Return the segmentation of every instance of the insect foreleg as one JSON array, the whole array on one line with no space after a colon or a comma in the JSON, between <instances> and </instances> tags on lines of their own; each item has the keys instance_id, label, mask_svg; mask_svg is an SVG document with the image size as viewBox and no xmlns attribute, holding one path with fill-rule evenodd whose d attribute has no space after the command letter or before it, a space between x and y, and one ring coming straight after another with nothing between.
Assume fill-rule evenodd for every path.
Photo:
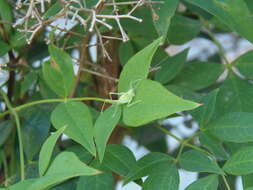
<instances>
[{"instance_id":1,"label":"insect foreleg","mask_svg":"<svg viewBox=\"0 0 253 190\"><path fill-rule=\"evenodd\" d=\"M136 100L138 101L135 101L131 103L131 102L127 104L127 107L130 107L141 102L141 100Z\"/></svg>"}]
</instances>

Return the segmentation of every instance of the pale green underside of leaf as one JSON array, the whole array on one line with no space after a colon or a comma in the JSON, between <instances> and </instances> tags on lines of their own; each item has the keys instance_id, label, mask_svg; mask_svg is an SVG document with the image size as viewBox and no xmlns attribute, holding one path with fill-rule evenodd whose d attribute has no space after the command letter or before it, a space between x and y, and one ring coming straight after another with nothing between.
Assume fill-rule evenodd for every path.
<instances>
[{"instance_id":1,"label":"pale green underside of leaf","mask_svg":"<svg viewBox=\"0 0 253 190\"><path fill-rule=\"evenodd\" d=\"M92 118L88 107L84 104L80 102L68 102L64 103L60 103L54 110L51 115L51 120L55 128L58 129L64 126L68 126L64 133L65 134L70 138L79 143L87 149L91 154L95 155L96 153L95 145L93 139L93 129Z\"/></svg>"},{"instance_id":2,"label":"pale green underside of leaf","mask_svg":"<svg viewBox=\"0 0 253 190\"><path fill-rule=\"evenodd\" d=\"M133 86L135 82L146 78L148 75L150 66L153 56L160 44L163 38L159 38L142 50L140 51L132 57L130 59L124 67L120 75L120 77L118 87L118 92L127 92Z\"/></svg>"},{"instance_id":3,"label":"pale green underside of leaf","mask_svg":"<svg viewBox=\"0 0 253 190\"><path fill-rule=\"evenodd\" d=\"M42 176L44 175L46 171L49 166L51 157L56 143L59 137L63 132L66 128L67 127L63 127L49 137L48 138L43 145L40 152L39 157L39 172L40 176Z\"/></svg>"},{"instance_id":4,"label":"pale green underside of leaf","mask_svg":"<svg viewBox=\"0 0 253 190\"><path fill-rule=\"evenodd\" d=\"M199 104L181 98L175 95L170 92L159 83L154 81L147 80L140 81L136 90L136 94L132 102L134 104L127 107L127 105L123 107L123 120L126 125L131 126L140 126L155 120L167 117L168 116L177 112L189 110L193 109L199 106Z\"/></svg>"},{"instance_id":5,"label":"pale green underside of leaf","mask_svg":"<svg viewBox=\"0 0 253 190\"><path fill-rule=\"evenodd\" d=\"M44 190L52 187L68 179L79 176L86 176L97 175L101 172L88 166L80 161L74 153L68 152L61 152L55 159L52 163L45 176L38 178L21 182L10 187L10 190L19 190L23 189L30 190Z\"/></svg>"},{"instance_id":6,"label":"pale green underside of leaf","mask_svg":"<svg viewBox=\"0 0 253 190\"><path fill-rule=\"evenodd\" d=\"M113 130L116 126L120 119L121 115L121 110L123 109L117 105L116 105L108 108L100 114L95 123L94 132L94 136L97 149L100 162L102 162L104 155L105 150L107 142Z\"/></svg>"}]
</instances>

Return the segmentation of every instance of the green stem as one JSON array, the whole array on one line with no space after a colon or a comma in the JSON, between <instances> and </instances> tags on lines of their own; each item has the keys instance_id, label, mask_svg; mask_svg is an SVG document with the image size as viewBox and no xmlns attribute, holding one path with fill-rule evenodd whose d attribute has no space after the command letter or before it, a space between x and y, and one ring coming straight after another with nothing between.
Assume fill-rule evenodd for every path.
<instances>
[{"instance_id":1,"label":"green stem","mask_svg":"<svg viewBox=\"0 0 253 190\"><path fill-rule=\"evenodd\" d=\"M185 146L184 142L183 144L181 144L179 151L176 158L176 162L179 162L179 160L181 156L183 150Z\"/></svg>"},{"instance_id":2,"label":"green stem","mask_svg":"<svg viewBox=\"0 0 253 190\"><path fill-rule=\"evenodd\" d=\"M211 155L209 152L197 146L193 145L189 143L188 144L189 139L184 139L186 140L181 139L173 134L168 130L162 127L158 126L156 127L162 131L176 140L185 146L191 147L192 148L198 151L205 153L209 155ZM190 139L192 138L191 136Z\"/></svg>"},{"instance_id":3,"label":"green stem","mask_svg":"<svg viewBox=\"0 0 253 190\"><path fill-rule=\"evenodd\" d=\"M176 140L181 143L183 143L184 140L181 139L173 134L168 130L160 126L158 126L156 127L162 131Z\"/></svg>"},{"instance_id":4,"label":"green stem","mask_svg":"<svg viewBox=\"0 0 253 190\"><path fill-rule=\"evenodd\" d=\"M22 137L20 121L19 117L16 111L12 106L9 99L8 98L5 92L1 89L0 88L0 92L3 97L4 100L6 105L10 112L13 116L14 117L17 129L18 138L19 144L20 162L20 166L21 180L22 182L25 178L25 171L24 166L25 168L24 161L24 153Z\"/></svg>"},{"instance_id":5,"label":"green stem","mask_svg":"<svg viewBox=\"0 0 253 190\"><path fill-rule=\"evenodd\" d=\"M231 189L227 180L225 176L226 175L222 175L223 180L227 189L227 190L231 190Z\"/></svg>"},{"instance_id":6,"label":"green stem","mask_svg":"<svg viewBox=\"0 0 253 190\"><path fill-rule=\"evenodd\" d=\"M224 48L223 47L219 41L217 39L213 33L209 28L209 24L206 22L205 21L203 18L200 18L200 19L202 23L204 27L205 25L206 32L213 41L214 43L217 47L218 48L220 57L226 62L227 66L230 64L230 63L226 57Z\"/></svg>"},{"instance_id":7,"label":"green stem","mask_svg":"<svg viewBox=\"0 0 253 190\"><path fill-rule=\"evenodd\" d=\"M8 185L8 166L6 156L4 150L1 150L1 156L3 161L4 173L5 180L4 183L5 187L9 186Z\"/></svg>"},{"instance_id":8,"label":"green stem","mask_svg":"<svg viewBox=\"0 0 253 190\"><path fill-rule=\"evenodd\" d=\"M104 102L109 103L115 103L117 102L112 100L100 98L94 97L82 97L80 98L76 98L60 99L47 99L43 100L35 101L25 104L18 106L12 109L16 112L17 112L29 107L40 104L53 103L61 102L72 101L89 101L91 100ZM4 117L6 115L11 113L11 110L0 113L0 118Z\"/></svg>"}]
</instances>

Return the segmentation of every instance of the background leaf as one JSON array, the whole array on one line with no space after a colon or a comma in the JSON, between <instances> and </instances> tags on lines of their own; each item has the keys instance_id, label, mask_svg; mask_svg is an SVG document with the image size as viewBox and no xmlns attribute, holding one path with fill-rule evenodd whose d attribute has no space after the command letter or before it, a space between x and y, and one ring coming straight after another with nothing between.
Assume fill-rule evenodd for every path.
<instances>
[{"instance_id":1,"label":"background leaf","mask_svg":"<svg viewBox=\"0 0 253 190\"><path fill-rule=\"evenodd\" d=\"M249 10L244 0L211 0L207 1L197 0L188 0L186 1L200 7L205 10L214 15L221 21L225 24L227 25L233 30L237 32L242 36L249 40L249 41L253 42L253 36L251 32L253 29L253 24Z\"/></svg>"},{"instance_id":2,"label":"background leaf","mask_svg":"<svg viewBox=\"0 0 253 190\"><path fill-rule=\"evenodd\" d=\"M163 84L165 84L169 82L171 80L180 72L183 67L183 66L186 61L187 56L189 49L187 49L172 57L169 57L162 61L159 65L161 67L155 74L155 80Z\"/></svg>"},{"instance_id":3,"label":"background leaf","mask_svg":"<svg viewBox=\"0 0 253 190\"><path fill-rule=\"evenodd\" d=\"M241 149L233 155L232 156L225 164L223 168L227 173L235 175L245 175L253 173L253 147L251 146L249 147L243 148Z\"/></svg>"},{"instance_id":4,"label":"background leaf","mask_svg":"<svg viewBox=\"0 0 253 190\"><path fill-rule=\"evenodd\" d=\"M224 70L223 65L215 63L207 62L197 62L193 63L187 64L181 72L172 82L175 85L181 86L188 89L194 90L198 90L209 87L211 85L215 83Z\"/></svg>"},{"instance_id":5,"label":"background leaf","mask_svg":"<svg viewBox=\"0 0 253 190\"><path fill-rule=\"evenodd\" d=\"M22 122L22 129L24 148L26 156L29 161L32 161L34 158L39 152L43 143L46 139L48 137L51 124L50 123L50 116L51 108L48 106L35 106L31 108L30 108L25 111L22 112L21 116L24 118Z\"/></svg>"},{"instance_id":6,"label":"background leaf","mask_svg":"<svg viewBox=\"0 0 253 190\"><path fill-rule=\"evenodd\" d=\"M252 126L253 118L253 113L239 112L233 112L225 115L219 119L209 124L207 128L208 132L216 136L220 139L224 141L239 142L237 143L248 142L253 141L253 124Z\"/></svg>"},{"instance_id":7,"label":"background leaf","mask_svg":"<svg viewBox=\"0 0 253 190\"><path fill-rule=\"evenodd\" d=\"M253 112L253 99L251 98L253 95L253 85L247 81L239 78L239 77L231 73L220 88L216 100L215 110L213 115L212 120L216 120L222 116L231 112Z\"/></svg>"},{"instance_id":8,"label":"background leaf","mask_svg":"<svg viewBox=\"0 0 253 190\"><path fill-rule=\"evenodd\" d=\"M107 190L114 190L114 183L112 174L108 173L104 173L102 174L101 174L93 176L84 176L80 177L78 181L77 188L76 190L102 190L100 189Z\"/></svg>"},{"instance_id":9,"label":"background leaf","mask_svg":"<svg viewBox=\"0 0 253 190\"><path fill-rule=\"evenodd\" d=\"M218 176L216 175L210 175L199 179L191 184L185 189L187 190L217 190L219 182L218 180Z\"/></svg>"},{"instance_id":10,"label":"background leaf","mask_svg":"<svg viewBox=\"0 0 253 190\"><path fill-rule=\"evenodd\" d=\"M167 38L170 44L180 45L189 41L195 37L200 33L201 25L201 24L198 20L187 17L177 14L171 19L171 23L168 31Z\"/></svg>"},{"instance_id":11,"label":"background leaf","mask_svg":"<svg viewBox=\"0 0 253 190\"><path fill-rule=\"evenodd\" d=\"M189 171L198 172L207 172L220 174L224 174L224 172L219 167L215 161L207 155L201 152L195 150L191 150L186 152L185 152L181 155L180 160L180 166L184 169Z\"/></svg>"},{"instance_id":12,"label":"background leaf","mask_svg":"<svg viewBox=\"0 0 253 190\"><path fill-rule=\"evenodd\" d=\"M155 172L154 172L147 178L143 184L142 189L145 190L152 190L156 189L163 190L172 190L179 189L179 176L178 171L175 165L176 164L173 164L168 162L163 164L162 165L161 167L159 166L160 169Z\"/></svg>"},{"instance_id":13,"label":"background leaf","mask_svg":"<svg viewBox=\"0 0 253 190\"><path fill-rule=\"evenodd\" d=\"M58 95L65 98L69 96L73 87L75 76L74 77L73 65L71 57L66 53L62 50L56 47L51 45L50 47L49 45L49 51L51 58L51 60L43 64L43 75L46 82L49 87Z\"/></svg>"},{"instance_id":14,"label":"background leaf","mask_svg":"<svg viewBox=\"0 0 253 190\"><path fill-rule=\"evenodd\" d=\"M1 20L7 22L12 23L13 21L12 9L10 5L7 0L1 0L0 3L0 16ZM3 24L4 27L7 32L9 32L11 29L11 25L9 24Z\"/></svg>"},{"instance_id":15,"label":"background leaf","mask_svg":"<svg viewBox=\"0 0 253 190\"><path fill-rule=\"evenodd\" d=\"M146 155L139 160L137 162L131 169L126 178L124 183L126 184L131 181L138 179L145 176L150 175L156 170L158 170L159 172L160 167L158 167L161 163L163 167L164 166L163 164L173 160L173 158L165 154L156 152L149 153L151 154Z\"/></svg>"},{"instance_id":16,"label":"background leaf","mask_svg":"<svg viewBox=\"0 0 253 190\"><path fill-rule=\"evenodd\" d=\"M11 133L11 132L13 128L13 123L9 120L5 120L7 121L1 121L0 126L0 147L5 143Z\"/></svg>"},{"instance_id":17,"label":"background leaf","mask_svg":"<svg viewBox=\"0 0 253 190\"><path fill-rule=\"evenodd\" d=\"M215 110L216 98L218 93L218 89L207 94L206 96L202 97L200 101L203 105L198 108L191 111L191 114L199 123L200 128L204 128L208 127L206 125L208 124L212 117Z\"/></svg>"},{"instance_id":18,"label":"background leaf","mask_svg":"<svg viewBox=\"0 0 253 190\"><path fill-rule=\"evenodd\" d=\"M234 61L231 64L235 66L243 76L247 77L249 79L253 79L253 74L252 67L253 67L252 63L253 55L253 51L251 50L240 56Z\"/></svg>"},{"instance_id":19,"label":"background leaf","mask_svg":"<svg viewBox=\"0 0 253 190\"><path fill-rule=\"evenodd\" d=\"M129 172L135 165L136 161L134 156L132 152L126 147L122 145L118 145L114 144L116 145L109 145L107 146L104 158L102 165L114 172L122 176L126 176Z\"/></svg>"},{"instance_id":20,"label":"background leaf","mask_svg":"<svg viewBox=\"0 0 253 190\"><path fill-rule=\"evenodd\" d=\"M0 57L6 54L6 52L7 54L9 50L11 50L10 44L9 46L6 42L5 42L0 39L0 48L1 46L0 51ZM1 8L1 4L0 6ZM1 9L0 11L1 13Z\"/></svg>"},{"instance_id":21,"label":"background leaf","mask_svg":"<svg viewBox=\"0 0 253 190\"><path fill-rule=\"evenodd\" d=\"M199 140L202 146L205 147L209 150L214 154L216 158L223 160L226 160L229 156L224 147L222 143L219 139L207 132L202 132L199 136Z\"/></svg>"},{"instance_id":22,"label":"background leaf","mask_svg":"<svg viewBox=\"0 0 253 190\"><path fill-rule=\"evenodd\" d=\"M165 4L158 4L159 7L155 10L155 14L154 12L153 15L154 24L159 35L159 36L163 36L166 37L170 23L170 21L174 14L177 8L179 1L177 0L168 0L163 3Z\"/></svg>"}]
</instances>

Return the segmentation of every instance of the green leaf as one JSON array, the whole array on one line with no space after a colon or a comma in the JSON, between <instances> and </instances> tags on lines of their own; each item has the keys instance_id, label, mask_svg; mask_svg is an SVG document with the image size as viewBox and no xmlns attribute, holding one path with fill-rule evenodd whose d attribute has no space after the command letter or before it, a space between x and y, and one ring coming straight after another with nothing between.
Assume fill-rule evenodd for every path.
<instances>
[{"instance_id":1,"label":"green leaf","mask_svg":"<svg viewBox=\"0 0 253 190\"><path fill-rule=\"evenodd\" d=\"M80 160L85 163L88 164L93 160L93 155L92 155L82 146L78 144L71 146L66 149L66 151L75 153Z\"/></svg>"},{"instance_id":2,"label":"green leaf","mask_svg":"<svg viewBox=\"0 0 253 190\"><path fill-rule=\"evenodd\" d=\"M171 23L168 31L167 38L170 44L180 45L185 43L191 40L195 37L200 33L201 25L201 24L198 20L187 17L180 15L176 15L171 19Z\"/></svg>"},{"instance_id":3,"label":"green leaf","mask_svg":"<svg viewBox=\"0 0 253 190\"><path fill-rule=\"evenodd\" d=\"M216 99L216 102L214 115L212 120L216 120L222 116L230 112L253 112L253 85L249 82L238 77L231 73L222 86L221 86Z\"/></svg>"},{"instance_id":4,"label":"green leaf","mask_svg":"<svg viewBox=\"0 0 253 190\"><path fill-rule=\"evenodd\" d=\"M170 23L171 19L175 13L176 10L179 2L179 0L167 0L162 4L158 4L158 7L153 14L153 16L154 24L159 35L160 36L166 37Z\"/></svg>"},{"instance_id":5,"label":"green leaf","mask_svg":"<svg viewBox=\"0 0 253 190\"><path fill-rule=\"evenodd\" d=\"M253 37L252 33L253 29L253 23L251 19L251 15L247 6L247 5L244 0L210 0L206 1L200 0L188 0L186 1L200 7L205 10L214 15L221 21L228 26L233 30L237 32L242 36L249 40L249 41L253 42Z\"/></svg>"},{"instance_id":6,"label":"green leaf","mask_svg":"<svg viewBox=\"0 0 253 190\"><path fill-rule=\"evenodd\" d=\"M242 176L243 188L243 189L247 189L248 188L253 187L253 183L252 178L253 178L253 174L248 174L250 175L246 175Z\"/></svg>"},{"instance_id":7,"label":"green leaf","mask_svg":"<svg viewBox=\"0 0 253 190\"><path fill-rule=\"evenodd\" d=\"M234 61L233 60L232 65L234 65L239 71L242 75L249 79L253 79L253 68L252 70L253 66L252 62L253 56L253 52L252 50L242 55Z\"/></svg>"},{"instance_id":8,"label":"green leaf","mask_svg":"<svg viewBox=\"0 0 253 190\"><path fill-rule=\"evenodd\" d=\"M208 124L212 117L215 110L216 99L218 92L218 90L214 90L206 95L207 96L202 97L200 101L203 105L196 109L192 111L191 110L191 115L199 122L199 126L202 128L206 128L207 127L206 125Z\"/></svg>"},{"instance_id":9,"label":"green leaf","mask_svg":"<svg viewBox=\"0 0 253 190\"><path fill-rule=\"evenodd\" d=\"M12 9L7 0L1 0L0 3L0 20L3 21L7 22L12 23L13 21ZM6 31L9 32L11 29L11 24L5 24L3 25ZM0 46L1 48L3 47L1 46Z\"/></svg>"},{"instance_id":10,"label":"green leaf","mask_svg":"<svg viewBox=\"0 0 253 190\"><path fill-rule=\"evenodd\" d=\"M132 152L126 147L122 145L108 145L106 149L106 150L104 158L102 165L104 166L110 170L120 175L121 176L126 176L133 167L135 166L136 162L135 158Z\"/></svg>"},{"instance_id":11,"label":"green leaf","mask_svg":"<svg viewBox=\"0 0 253 190\"><path fill-rule=\"evenodd\" d=\"M159 38L142 50L136 54L132 57L130 59L124 67L122 73L121 71L118 87L118 92L126 92L132 87L132 83L138 80L144 79L148 76L149 70L153 55L154 55L162 40L162 38Z\"/></svg>"},{"instance_id":12,"label":"green leaf","mask_svg":"<svg viewBox=\"0 0 253 190\"><path fill-rule=\"evenodd\" d=\"M103 112L101 114L97 119L95 123L94 132L94 136L97 149L100 162L102 162L104 155L105 150L107 142L114 128L115 128L121 117L121 107L117 107L119 106L117 105L110 107Z\"/></svg>"},{"instance_id":13,"label":"green leaf","mask_svg":"<svg viewBox=\"0 0 253 190\"><path fill-rule=\"evenodd\" d=\"M79 160L77 156L74 153L70 152L63 152L58 155L57 156L50 166L48 170L45 175L46 176L53 176L53 175L58 173L62 174L67 173L74 173L79 175L77 176L83 176L81 175L87 176L94 175L102 173L101 172L95 169L88 166ZM63 166L69 166L67 167L61 167Z\"/></svg>"},{"instance_id":14,"label":"green leaf","mask_svg":"<svg viewBox=\"0 0 253 190\"><path fill-rule=\"evenodd\" d=\"M43 66L43 75L46 82L49 87L58 95L65 98L69 96L72 90L74 82L75 76L74 77L73 65L71 57L66 53L62 50L56 47L51 45L50 47L49 45L49 51L51 58L51 60L44 63Z\"/></svg>"},{"instance_id":15,"label":"green leaf","mask_svg":"<svg viewBox=\"0 0 253 190\"><path fill-rule=\"evenodd\" d=\"M199 136L199 140L202 146L207 148L209 150L214 154L216 158L223 160L229 159L228 158L228 154L225 150L223 146L221 141L217 138L209 133L205 131L206 132L202 132Z\"/></svg>"},{"instance_id":16,"label":"green leaf","mask_svg":"<svg viewBox=\"0 0 253 190\"><path fill-rule=\"evenodd\" d=\"M40 152L39 159L39 172L40 176L43 176L47 170L50 164L51 157L57 140L64 131L66 128L67 127L62 127L49 137L47 139L43 145Z\"/></svg>"},{"instance_id":17,"label":"green leaf","mask_svg":"<svg viewBox=\"0 0 253 190\"><path fill-rule=\"evenodd\" d=\"M124 66L128 61L135 53L133 45L131 41L127 41L129 42L122 42L119 47L119 56L121 65Z\"/></svg>"},{"instance_id":18,"label":"green leaf","mask_svg":"<svg viewBox=\"0 0 253 190\"><path fill-rule=\"evenodd\" d=\"M180 162L181 167L186 170L196 172L207 172L220 174L224 174L224 172L222 170L212 158L205 154L201 152L195 150L192 150L185 152L181 155Z\"/></svg>"},{"instance_id":19,"label":"green leaf","mask_svg":"<svg viewBox=\"0 0 253 190\"><path fill-rule=\"evenodd\" d=\"M253 187L249 187L251 188L244 189L247 190L253 190Z\"/></svg>"},{"instance_id":20,"label":"green leaf","mask_svg":"<svg viewBox=\"0 0 253 190\"><path fill-rule=\"evenodd\" d=\"M57 1L57 2L50 6L50 8L44 13L43 18L46 19L51 18L49 17L55 16L59 11L60 13L60 11L63 7L61 3Z\"/></svg>"},{"instance_id":21,"label":"green leaf","mask_svg":"<svg viewBox=\"0 0 253 190\"><path fill-rule=\"evenodd\" d=\"M38 76L36 72L29 72L29 73L25 75L23 81L21 83L21 97L25 96L24 95L29 89L30 88L35 84L38 78Z\"/></svg>"},{"instance_id":22,"label":"green leaf","mask_svg":"<svg viewBox=\"0 0 253 190\"><path fill-rule=\"evenodd\" d=\"M50 107L46 106L45 107L39 106L34 106L22 112L21 111L21 116L24 118L21 123L22 125L22 131L24 147L25 154L28 160L31 162L40 150L43 143L46 139L48 137L51 124L50 123L50 114L51 110Z\"/></svg>"},{"instance_id":23,"label":"green leaf","mask_svg":"<svg viewBox=\"0 0 253 190\"><path fill-rule=\"evenodd\" d=\"M35 179L26 179L28 180L21 181L9 187L8 186L8 190L16 190L27 189L37 180Z\"/></svg>"},{"instance_id":24,"label":"green leaf","mask_svg":"<svg viewBox=\"0 0 253 190\"><path fill-rule=\"evenodd\" d=\"M168 163L168 162L173 160L173 158L163 153L153 152L147 155L146 155L139 160L137 162L131 169L126 178L124 181L124 184L130 183L129 182L140 178L148 175L152 175L153 172L158 171L161 167L157 167L161 165L160 164L164 165L164 163Z\"/></svg>"},{"instance_id":25,"label":"green leaf","mask_svg":"<svg viewBox=\"0 0 253 190\"><path fill-rule=\"evenodd\" d=\"M13 122L12 124L11 120L7 120L5 121L1 121L0 126L0 148L5 143L11 133L11 132L13 128Z\"/></svg>"},{"instance_id":26,"label":"green leaf","mask_svg":"<svg viewBox=\"0 0 253 190\"><path fill-rule=\"evenodd\" d=\"M208 176L201 178L189 185L186 189L187 190L217 190L219 182L218 180L218 176L216 175L208 175Z\"/></svg>"},{"instance_id":27,"label":"green leaf","mask_svg":"<svg viewBox=\"0 0 253 190\"><path fill-rule=\"evenodd\" d=\"M10 45L1 40L0 41L0 48L1 46L0 51L0 57L6 54L6 52L7 54L10 49L11 51L11 49ZM1 8L1 4L0 6Z\"/></svg>"},{"instance_id":28,"label":"green leaf","mask_svg":"<svg viewBox=\"0 0 253 190\"><path fill-rule=\"evenodd\" d=\"M159 83L154 81L148 80L143 80L139 82L134 99L132 100L133 104L129 106L127 105L123 107L123 120L126 125L131 126L140 126L150 122L154 120L160 119L168 116L177 112L188 110L196 108L199 104L189 101L180 98L170 92L166 89Z\"/></svg>"},{"instance_id":29,"label":"green leaf","mask_svg":"<svg viewBox=\"0 0 253 190\"><path fill-rule=\"evenodd\" d=\"M149 44L155 39L158 38L157 32L155 27L154 24L151 11L150 12L150 7L143 7L140 9L136 9L133 14L133 16L143 19L141 23L131 19L123 19L121 20L122 26L125 29L134 45L138 50L143 48Z\"/></svg>"},{"instance_id":30,"label":"green leaf","mask_svg":"<svg viewBox=\"0 0 253 190\"><path fill-rule=\"evenodd\" d=\"M245 0L246 3L251 13L253 13L253 1L249 0Z\"/></svg>"},{"instance_id":31,"label":"green leaf","mask_svg":"<svg viewBox=\"0 0 253 190\"><path fill-rule=\"evenodd\" d=\"M72 178L74 179L70 179L62 183L57 185L52 188L49 189L51 190L73 190L71 189L76 190L78 178Z\"/></svg>"},{"instance_id":32,"label":"green leaf","mask_svg":"<svg viewBox=\"0 0 253 190\"><path fill-rule=\"evenodd\" d=\"M142 187L143 187L142 190L175 190L179 189L179 176L178 171L175 165L175 164L168 162L164 163L163 163L160 170L155 173L152 173L145 181Z\"/></svg>"},{"instance_id":33,"label":"green leaf","mask_svg":"<svg viewBox=\"0 0 253 190\"><path fill-rule=\"evenodd\" d=\"M79 160L75 154L70 152L61 152L55 159L52 163L46 174L37 180L31 185L27 188L25 189L30 190L42 190L47 189L60 183L68 179L79 176L89 176L96 175L100 173L101 172L97 170L88 166Z\"/></svg>"},{"instance_id":34,"label":"green leaf","mask_svg":"<svg viewBox=\"0 0 253 190\"><path fill-rule=\"evenodd\" d=\"M169 82L171 80L180 72L183 67L183 66L186 61L187 56L189 49L187 49L172 57L169 57L162 61L159 65L161 67L155 74L155 80L163 84L165 84Z\"/></svg>"},{"instance_id":35,"label":"green leaf","mask_svg":"<svg viewBox=\"0 0 253 190\"><path fill-rule=\"evenodd\" d=\"M174 85L178 85L188 89L195 90L199 90L208 87L216 82L217 80L224 70L224 68L222 64L213 63L209 62L194 62L196 63L191 63L186 65L185 67L177 77L172 81Z\"/></svg>"},{"instance_id":36,"label":"green leaf","mask_svg":"<svg viewBox=\"0 0 253 190\"><path fill-rule=\"evenodd\" d=\"M58 105L57 106L54 110L51 115L51 120L55 128L58 129L64 126L68 126L64 133L65 134L70 138L79 143L87 149L91 154L95 155L96 151L95 146L93 140L93 129L92 118L88 107L84 104L80 102L65 102Z\"/></svg>"},{"instance_id":37,"label":"green leaf","mask_svg":"<svg viewBox=\"0 0 253 190\"><path fill-rule=\"evenodd\" d=\"M228 141L240 143L253 141L253 128L252 124L253 120L253 113L239 112L233 112L227 114L223 116L217 120L209 124L207 128L208 132L216 136L220 139L224 141Z\"/></svg>"},{"instance_id":38,"label":"green leaf","mask_svg":"<svg viewBox=\"0 0 253 190\"><path fill-rule=\"evenodd\" d=\"M167 135L156 127L156 123L151 123L147 125L146 125L143 127L134 128L133 133L131 133L131 137L137 142L139 146L143 146L149 150L149 151L154 152L152 151L159 152L167 152L168 150ZM151 138L146 138L149 137Z\"/></svg>"},{"instance_id":39,"label":"green leaf","mask_svg":"<svg viewBox=\"0 0 253 190\"><path fill-rule=\"evenodd\" d=\"M77 189L75 190L103 190L114 190L114 180L112 174L108 173L104 173L102 174L101 174L93 176L84 176L80 177L77 184Z\"/></svg>"},{"instance_id":40,"label":"green leaf","mask_svg":"<svg viewBox=\"0 0 253 190\"><path fill-rule=\"evenodd\" d=\"M249 147L243 148L241 149L233 155L232 156L225 164L223 168L225 172L226 172L233 175L247 175L253 173L253 147L251 146Z\"/></svg>"}]
</instances>

